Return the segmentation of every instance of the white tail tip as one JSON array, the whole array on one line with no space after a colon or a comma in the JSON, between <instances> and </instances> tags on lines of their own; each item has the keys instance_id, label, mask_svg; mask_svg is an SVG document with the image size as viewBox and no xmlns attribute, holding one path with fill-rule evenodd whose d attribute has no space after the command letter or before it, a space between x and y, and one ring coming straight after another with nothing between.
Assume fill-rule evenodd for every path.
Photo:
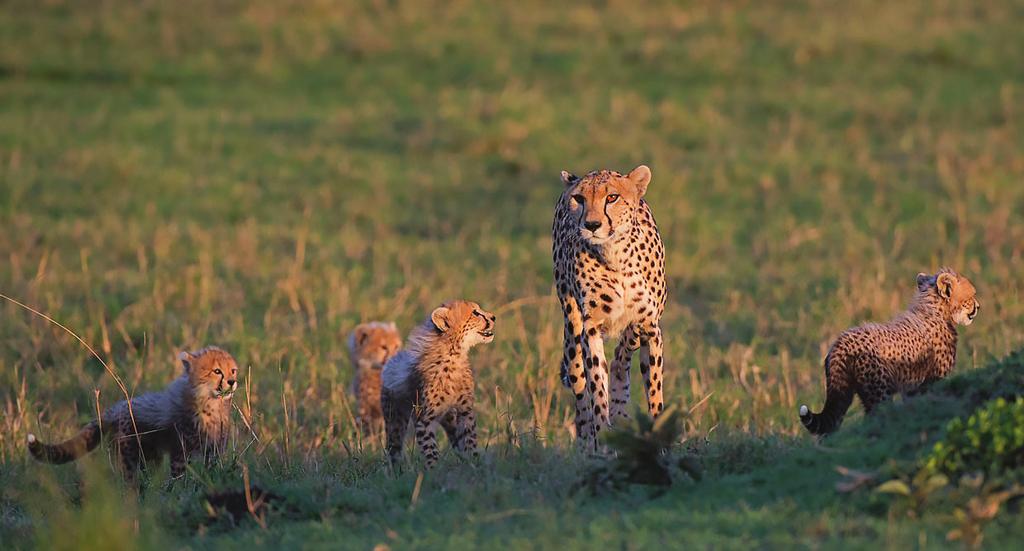
<instances>
[{"instance_id":1,"label":"white tail tip","mask_svg":"<svg viewBox=\"0 0 1024 551\"><path fill-rule=\"evenodd\" d=\"M27 437L28 443L31 444L35 443L37 439L36 439L35 435L30 433Z\"/></svg>"},{"instance_id":2,"label":"white tail tip","mask_svg":"<svg viewBox=\"0 0 1024 551\"><path fill-rule=\"evenodd\" d=\"M807 406L805 405L801 405L799 411L800 416L803 417L807 416L809 414L809 410Z\"/></svg>"}]
</instances>

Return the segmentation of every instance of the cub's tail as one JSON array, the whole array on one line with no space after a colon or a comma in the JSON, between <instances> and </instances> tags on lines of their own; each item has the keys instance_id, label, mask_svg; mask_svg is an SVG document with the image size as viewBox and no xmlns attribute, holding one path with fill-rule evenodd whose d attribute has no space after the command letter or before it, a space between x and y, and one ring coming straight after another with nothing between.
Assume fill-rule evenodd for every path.
<instances>
[{"instance_id":1,"label":"cub's tail","mask_svg":"<svg viewBox=\"0 0 1024 551\"><path fill-rule=\"evenodd\" d=\"M854 394L849 375L844 364L830 353L825 359L826 385L826 402L820 413L812 413L806 404L800 406L799 413L802 424L814 435L826 435L833 432L839 428L846 413L852 403Z\"/></svg>"},{"instance_id":2,"label":"cub's tail","mask_svg":"<svg viewBox=\"0 0 1024 551\"><path fill-rule=\"evenodd\" d=\"M34 434L28 434L28 447L31 454L38 461L54 464L63 464L77 459L96 448L101 439L101 431L98 423L93 421L82 428L78 434L67 440L58 444L46 444L39 441Z\"/></svg>"}]
</instances>

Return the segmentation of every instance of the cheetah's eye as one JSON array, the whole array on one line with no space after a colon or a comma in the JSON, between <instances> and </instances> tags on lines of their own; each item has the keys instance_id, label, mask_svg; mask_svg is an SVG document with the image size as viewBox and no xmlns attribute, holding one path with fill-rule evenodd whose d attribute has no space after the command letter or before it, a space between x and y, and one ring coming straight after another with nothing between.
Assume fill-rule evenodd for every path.
<instances>
[{"instance_id":1,"label":"cheetah's eye","mask_svg":"<svg viewBox=\"0 0 1024 551\"><path fill-rule=\"evenodd\" d=\"M580 204L584 204L585 202L585 197L581 195L577 194L572 196L573 200Z\"/></svg>"},{"instance_id":2,"label":"cheetah's eye","mask_svg":"<svg viewBox=\"0 0 1024 551\"><path fill-rule=\"evenodd\" d=\"M222 375L223 374L221 370L221 369L218 368L214 370L214 373L218 375Z\"/></svg>"},{"instance_id":3,"label":"cheetah's eye","mask_svg":"<svg viewBox=\"0 0 1024 551\"><path fill-rule=\"evenodd\" d=\"M609 204L615 203L620 197L620 195L616 194L611 194L606 197L606 203Z\"/></svg>"}]
</instances>

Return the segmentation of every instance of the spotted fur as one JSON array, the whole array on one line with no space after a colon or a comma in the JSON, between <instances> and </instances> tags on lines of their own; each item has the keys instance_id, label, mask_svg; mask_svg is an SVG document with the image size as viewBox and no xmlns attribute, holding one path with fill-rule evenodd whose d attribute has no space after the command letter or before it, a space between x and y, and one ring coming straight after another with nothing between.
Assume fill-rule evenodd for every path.
<instances>
[{"instance_id":1,"label":"spotted fur","mask_svg":"<svg viewBox=\"0 0 1024 551\"><path fill-rule=\"evenodd\" d=\"M395 323L369 322L358 325L349 336L348 341L349 355L354 371L351 390L357 401L357 422L364 433L378 431L383 424L383 415L381 407L381 371L388 360L396 354L402 345L402 340Z\"/></svg>"},{"instance_id":2,"label":"spotted fur","mask_svg":"<svg viewBox=\"0 0 1024 551\"><path fill-rule=\"evenodd\" d=\"M183 476L189 457L200 451L208 461L223 452L230 423L231 396L237 387L237 364L230 354L216 347L208 347L195 352L182 352L179 357L185 372L163 390L134 397L129 401L121 401L103 412L99 419L89 423L75 436L58 444L42 444L32 433L28 435L29 452L39 461L60 465L75 460L96 448L103 437L107 437L124 476L132 481L145 463L159 461L165 454L171 457L171 477L176 478Z\"/></svg>"},{"instance_id":3,"label":"spotted fur","mask_svg":"<svg viewBox=\"0 0 1024 551\"><path fill-rule=\"evenodd\" d=\"M665 250L651 210L644 198L651 176L651 170L642 164L626 175L606 170L594 171L581 178L567 172L562 173L564 189L556 206L553 228L554 279L564 318L564 351L560 371L562 382L572 390L575 400L575 425L578 442L585 448L594 446L599 428L626 416L630 391L629 374L633 352L641 350L640 365L649 412L656 417L663 409L663 342L660 321L667 299L665 280ZM604 351L604 338L618 339L611 371L611 389Z\"/></svg>"},{"instance_id":4,"label":"spotted fur","mask_svg":"<svg viewBox=\"0 0 1024 551\"><path fill-rule=\"evenodd\" d=\"M411 418L414 422L416 443L424 457L428 468L437 462L439 455L435 432L438 424L444 429L452 446L460 452L476 455L476 429L474 405L474 375L468 359L469 350L477 344L492 342L496 317L473 302L457 300L446 303L434 310L429 318L411 332L404 348L386 364L382 374L382 402L387 438L387 452L394 465L400 457L404 437Z\"/></svg>"},{"instance_id":5,"label":"spotted fur","mask_svg":"<svg viewBox=\"0 0 1024 551\"><path fill-rule=\"evenodd\" d=\"M974 285L965 277L948 268L944 268L934 275L918 274L917 279L917 292L909 307L886 324L871 323L847 330L833 343L825 359L826 403L821 413L812 413L805 404L800 407L800 418L805 427L813 434L827 434L838 429L856 394L867 412L871 413L877 405L898 393L916 393L922 391L931 383L946 377L955 366L957 343L957 324L970 325L980 309Z\"/></svg>"}]
</instances>

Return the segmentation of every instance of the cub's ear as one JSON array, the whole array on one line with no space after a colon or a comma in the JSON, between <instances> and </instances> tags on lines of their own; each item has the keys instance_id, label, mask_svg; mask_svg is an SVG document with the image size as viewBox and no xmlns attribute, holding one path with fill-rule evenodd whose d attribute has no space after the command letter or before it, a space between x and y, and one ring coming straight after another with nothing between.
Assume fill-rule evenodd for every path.
<instances>
[{"instance_id":1,"label":"cub's ear","mask_svg":"<svg viewBox=\"0 0 1024 551\"><path fill-rule=\"evenodd\" d=\"M398 331L396 323L393 321L391 322L389 322L388 327L392 330L397 332Z\"/></svg>"},{"instance_id":2,"label":"cub's ear","mask_svg":"<svg viewBox=\"0 0 1024 551\"><path fill-rule=\"evenodd\" d=\"M360 326L355 329L355 341L358 346L362 346L365 342L369 336L369 330L364 326Z\"/></svg>"},{"instance_id":3,"label":"cub's ear","mask_svg":"<svg viewBox=\"0 0 1024 551\"><path fill-rule=\"evenodd\" d=\"M178 358L181 362L186 373L190 371L192 364L193 359L196 357L187 351L183 351L179 354Z\"/></svg>"},{"instance_id":4,"label":"cub's ear","mask_svg":"<svg viewBox=\"0 0 1024 551\"><path fill-rule=\"evenodd\" d=\"M936 287L941 297L948 299L951 297L954 283L955 283L955 279L953 275L947 272L938 275L936 279Z\"/></svg>"},{"instance_id":5,"label":"cub's ear","mask_svg":"<svg viewBox=\"0 0 1024 551\"><path fill-rule=\"evenodd\" d=\"M639 165L630 172L626 177L633 182L636 187L637 193L639 197L643 197L645 195L647 188L652 176L650 168L645 165Z\"/></svg>"},{"instance_id":6,"label":"cub's ear","mask_svg":"<svg viewBox=\"0 0 1024 551\"><path fill-rule=\"evenodd\" d=\"M561 179L564 185L568 187L575 184L580 180L577 176L567 171L563 170L561 173Z\"/></svg>"},{"instance_id":7,"label":"cub's ear","mask_svg":"<svg viewBox=\"0 0 1024 551\"><path fill-rule=\"evenodd\" d=\"M925 273L919 273L916 278L916 282L918 287L920 288L924 286L929 282L930 276Z\"/></svg>"},{"instance_id":8,"label":"cub's ear","mask_svg":"<svg viewBox=\"0 0 1024 551\"><path fill-rule=\"evenodd\" d=\"M437 329L443 333L450 329L449 318L450 311L447 307L441 306L434 310L431 315L431 319Z\"/></svg>"}]
</instances>

